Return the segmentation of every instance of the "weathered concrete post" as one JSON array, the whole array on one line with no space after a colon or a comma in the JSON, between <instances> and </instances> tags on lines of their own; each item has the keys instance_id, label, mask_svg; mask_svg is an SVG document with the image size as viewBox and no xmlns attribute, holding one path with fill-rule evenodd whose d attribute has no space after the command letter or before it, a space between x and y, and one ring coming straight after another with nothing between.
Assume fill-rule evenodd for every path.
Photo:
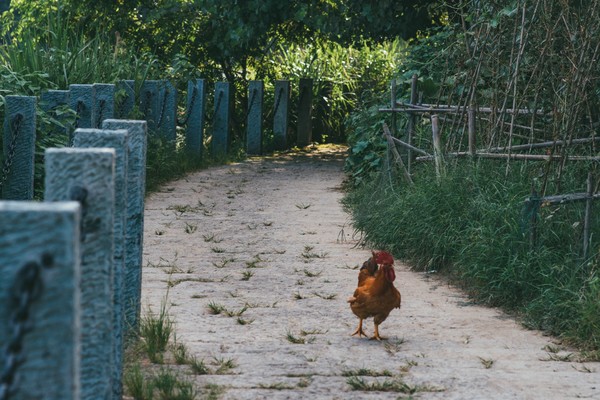
<instances>
[{"instance_id":1,"label":"weathered concrete post","mask_svg":"<svg viewBox=\"0 0 600 400\"><path fill-rule=\"evenodd\" d=\"M94 85L88 84L69 84L70 95L69 98L70 106L77 114L76 118L75 128L92 128L94 119L95 89Z\"/></svg>"},{"instance_id":2,"label":"weathered concrete post","mask_svg":"<svg viewBox=\"0 0 600 400\"><path fill-rule=\"evenodd\" d=\"M124 275L125 265L125 229L127 205L126 201L127 195L127 130L80 129L75 130L73 143L76 148L113 148L116 154L115 163L115 207L113 233L114 237L113 280L113 393L114 399L122 399L123 348L124 319L123 312Z\"/></svg>"},{"instance_id":3,"label":"weathered concrete post","mask_svg":"<svg viewBox=\"0 0 600 400\"><path fill-rule=\"evenodd\" d=\"M142 262L144 214L145 181L147 137L147 126L145 121L121 120L104 120L102 128L111 130L126 129L128 133L127 176L127 207L125 243L125 260L124 295L123 302L124 306L125 330L131 332L136 332L138 328L141 306Z\"/></svg>"},{"instance_id":4,"label":"weathered concrete post","mask_svg":"<svg viewBox=\"0 0 600 400\"><path fill-rule=\"evenodd\" d=\"M5 113L3 141L3 148L4 162L1 166L0 173L0 197L9 200L28 200L33 199L35 142L36 132L36 98L23 96L5 96Z\"/></svg>"},{"instance_id":5,"label":"weathered concrete post","mask_svg":"<svg viewBox=\"0 0 600 400\"><path fill-rule=\"evenodd\" d=\"M3 387L0 383L0 398L4 398L3 389L14 390L13 399L65 400L80 400L79 336L79 316L80 250L79 241L80 209L78 203L68 202L51 204L25 201L0 201L0 308L0 347L4 372L11 362L17 363L12 387ZM22 365L17 362L18 358L3 358L10 343L19 344L13 354L23 360ZM20 341L18 326L28 329ZM27 310L24 318L19 317L18 309ZM27 294L33 292L30 302L26 300ZM27 281L32 283L28 289Z\"/></svg>"},{"instance_id":6,"label":"weathered concrete post","mask_svg":"<svg viewBox=\"0 0 600 400\"><path fill-rule=\"evenodd\" d=\"M147 122L147 128L151 135L157 133L157 124L160 113L159 85L159 81L155 80L145 80L141 86L139 103L140 105L140 110L144 118Z\"/></svg>"},{"instance_id":7,"label":"weathered concrete post","mask_svg":"<svg viewBox=\"0 0 600 400\"><path fill-rule=\"evenodd\" d=\"M273 128L275 147L278 150L285 150L288 146L287 140L289 124L289 113L290 91L290 80L276 80L275 84L274 117Z\"/></svg>"},{"instance_id":8,"label":"weathered concrete post","mask_svg":"<svg viewBox=\"0 0 600 400\"><path fill-rule=\"evenodd\" d=\"M263 112L264 82L260 81L250 81L248 89L248 99L247 122L246 145L246 150L247 154L261 155L262 151L262 132L263 128L262 124L263 120L262 116Z\"/></svg>"},{"instance_id":9,"label":"weathered concrete post","mask_svg":"<svg viewBox=\"0 0 600 400\"><path fill-rule=\"evenodd\" d=\"M229 138L231 126L230 119L230 94L231 84L228 82L217 82L215 85L215 90L213 127L213 131L211 147L212 156L226 156L229 149Z\"/></svg>"},{"instance_id":10,"label":"weathered concrete post","mask_svg":"<svg viewBox=\"0 0 600 400\"><path fill-rule=\"evenodd\" d=\"M188 82L187 100L186 129L186 149L192 154L198 155L201 160L203 151L204 128L205 118L206 98L205 79L195 79L197 80Z\"/></svg>"},{"instance_id":11,"label":"weathered concrete post","mask_svg":"<svg viewBox=\"0 0 600 400\"><path fill-rule=\"evenodd\" d=\"M81 398L87 400L112 399L112 373L113 341L112 337L113 299L112 287L113 255L113 227L115 192L115 153L114 149L90 149L65 148L61 149L46 149L45 156L46 177L45 182L45 201L78 200L82 207L81 241L81 342L80 357L81 375Z\"/></svg>"},{"instance_id":12,"label":"weathered concrete post","mask_svg":"<svg viewBox=\"0 0 600 400\"><path fill-rule=\"evenodd\" d=\"M115 118L119 118L123 119L128 118L130 114L133 110L135 103L135 80L124 80L117 83L116 90L117 95L115 101Z\"/></svg>"},{"instance_id":13,"label":"weathered concrete post","mask_svg":"<svg viewBox=\"0 0 600 400\"><path fill-rule=\"evenodd\" d=\"M308 146L312 141L312 97L313 79L301 78L299 85L299 98L298 105L297 140L298 146Z\"/></svg>"},{"instance_id":14,"label":"weathered concrete post","mask_svg":"<svg viewBox=\"0 0 600 400\"><path fill-rule=\"evenodd\" d=\"M115 84L103 84L95 83L93 86L95 91L94 104L94 109L93 113L94 117L92 128L97 128L101 126L102 121L106 119L113 119L115 116Z\"/></svg>"},{"instance_id":15,"label":"weathered concrete post","mask_svg":"<svg viewBox=\"0 0 600 400\"><path fill-rule=\"evenodd\" d=\"M168 81L161 81L159 86L159 114L157 123L157 127L160 135L168 142L170 147L174 148L176 143L177 105L177 92L174 86Z\"/></svg>"},{"instance_id":16,"label":"weathered concrete post","mask_svg":"<svg viewBox=\"0 0 600 400\"><path fill-rule=\"evenodd\" d=\"M56 109L62 106L67 106L69 103L70 92L67 90L49 90L41 94L40 99L40 108L47 113L52 114L53 118L64 124L64 128L57 128L47 133L48 135L57 134L68 136L71 129L66 124L66 118L60 115L56 115Z\"/></svg>"}]
</instances>

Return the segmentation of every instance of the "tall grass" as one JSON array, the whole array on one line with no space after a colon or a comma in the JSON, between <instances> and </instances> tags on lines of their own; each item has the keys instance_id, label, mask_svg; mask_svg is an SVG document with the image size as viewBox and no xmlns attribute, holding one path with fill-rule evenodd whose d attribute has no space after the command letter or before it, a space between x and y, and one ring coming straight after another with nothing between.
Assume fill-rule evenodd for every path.
<instances>
[{"instance_id":1,"label":"tall grass","mask_svg":"<svg viewBox=\"0 0 600 400\"><path fill-rule=\"evenodd\" d=\"M406 186L396 181L391 187L384 171L374 179L349 192L344 199L344 205L351 212L354 226L364 233L365 242L372 246L391 250L397 256L408 261L416 269L444 273L468 290L477 299L491 305L500 306L521 314L526 324L569 338L585 348L600 350L600 286L598 272L598 252L585 261L581 256L583 205L574 203L541 207L539 213L538 240L532 247L529 240L530 220L523 203L530 192L530 180L537 170L535 166L525 166L507 177L503 165L483 161L478 163L461 162L450 168L447 176L438 181L431 165L421 165L416 169L414 186ZM563 192L584 192L585 174L580 170L569 179L569 187L562 187ZM595 214L592 231L600 230L600 215ZM593 240L591 248L597 249Z\"/></svg>"}]
</instances>

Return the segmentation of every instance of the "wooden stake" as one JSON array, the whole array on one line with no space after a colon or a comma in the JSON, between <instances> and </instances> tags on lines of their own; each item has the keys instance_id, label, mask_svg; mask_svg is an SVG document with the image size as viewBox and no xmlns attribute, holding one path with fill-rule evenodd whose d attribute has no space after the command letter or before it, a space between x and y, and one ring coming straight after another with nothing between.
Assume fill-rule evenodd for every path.
<instances>
[{"instance_id":1,"label":"wooden stake","mask_svg":"<svg viewBox=\"0 0 600 400\"><path fill-rule=\"evenodd\" d=\"M471 105L468 110L468 140L469 152L471 156L475 156L476 150L476 142L475 129L476 125L475 116L475 109L473 105Z\"/></svg>"},{"instance_id":2,"label":"wooden stake","mask_svg":"<svg viewBox=\"0 0 600 400\"><path fill-rule=\"evenodd\" d=\"M438 178L442 175L443 171L443 161L441 141L439 133L439 124L438 115L432 115L431 119L432 125L432 135L434 150L434 159L436 170L436 174Z\"/></svg>"},{"instance_id":3,"label":"wooden stake","mask_svg":"<svg viewBox=\"0 0 600 400\"><path fill-rule=\"evenodd\" d=\"M391 134L388 126L384 123L383 125L384 135L388 143L388 147L392 152L394 159L398 165L402 168L405 178L410 184L414 184L413 180L408 172L402 159L396 148Z\"/></svg>"}]
</instances>

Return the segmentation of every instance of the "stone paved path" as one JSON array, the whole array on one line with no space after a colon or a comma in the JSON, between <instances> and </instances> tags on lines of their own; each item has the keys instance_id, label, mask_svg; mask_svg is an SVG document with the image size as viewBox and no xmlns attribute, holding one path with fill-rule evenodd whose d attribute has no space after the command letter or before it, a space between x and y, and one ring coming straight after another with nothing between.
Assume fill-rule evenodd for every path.
<instances>
[{"instance_id":1,"label":"stone paved path","mask_svg":"<svg viewBox=\"0 0 600 400\"><path fill-rule=\"evenodd\" d=\"M472 305L464 295L434 278L414 273L397 262L397 280L403 302L401 310L394 310L379 331L390 340L377 342L350 336L358 324L346 301L356 288L357 266L369 257L369 250L356 248L348 218L340 207L343 153L331 149L309 154L260 159L204 170L167 185L146 200L142 309L158 311L165 298L176 324L177 341L184 344L192 355L204 360L211 374L192 376L186 366L180 369L202 390L208 385L219 385L222 399L384 399L411 398L403 391L414 391L414 399L550 399L600 398L600 365L541 360L556 356L546 350L569 352L538 332L528 331L498 310ZM349 382L393 390L389 391L354 390ZM217 316L210 312L210 306L223 309ZM366 325L368 335L372 333L372 319ZM356 379L348 375L363 373ZM233 368L218 368L229 363Z\"/></svg>"}]
</instances>

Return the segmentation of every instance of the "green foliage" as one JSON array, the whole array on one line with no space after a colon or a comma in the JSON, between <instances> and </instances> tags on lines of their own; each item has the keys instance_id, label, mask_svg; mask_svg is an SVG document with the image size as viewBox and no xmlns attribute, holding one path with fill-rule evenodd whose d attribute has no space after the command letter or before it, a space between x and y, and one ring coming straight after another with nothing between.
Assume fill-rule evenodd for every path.
<instances>
[{"instance_id":1,"label":"green foliage","mask_svg":"<svg viewBox=\"0 0 600 400\"><path fill-rule=\"evenodd\" d=\"M600 254L594 253L589 260L581 260L583 204L571 204L542 207L539 212L538 240L532 248L529 239L530 221L524 211L524 201L530 194L530 180L538 171L535 166L523 167L519 172L507 177L503 166L493 162L466 162L454 164L445 178L436 181L432 165L421 165L415 172L415 186L406 186L396 182L391 187L384 173L370 183L365 183L345 196L344 204L352 214L354 226L364 233L364 241L373 247L388 249L420 270L441 272L452 277L478 300L522 313L529 325L575 340L582 346L598 349L600 334L597 311L599 291L598 266ZM568 192L584 192L585 170L584 166L571 174L569 186L562 188ZM595 216L592 231L600 229L600 217Z\"/></svg>"}]
</instances>

